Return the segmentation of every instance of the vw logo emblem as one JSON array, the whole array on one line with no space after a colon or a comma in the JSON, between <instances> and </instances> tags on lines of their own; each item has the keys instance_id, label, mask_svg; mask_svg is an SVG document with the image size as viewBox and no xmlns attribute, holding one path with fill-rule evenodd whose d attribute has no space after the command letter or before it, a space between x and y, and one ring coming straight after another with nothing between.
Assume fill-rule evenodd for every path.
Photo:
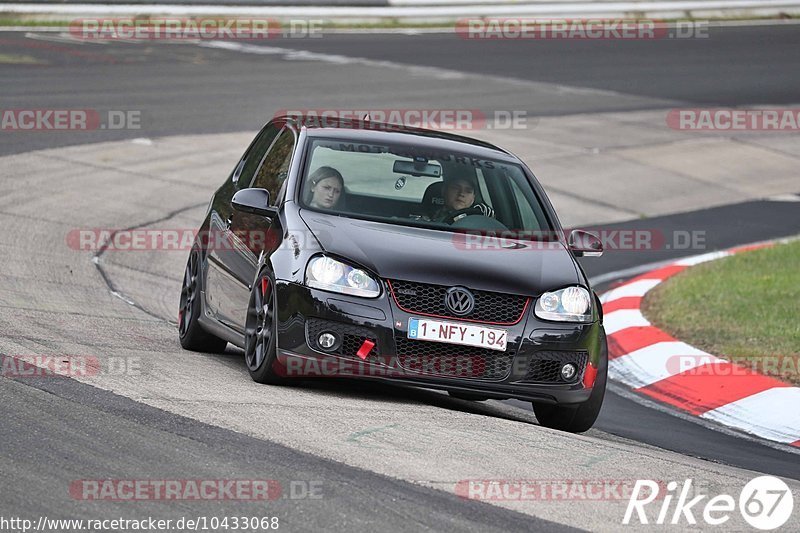
<instances>
[{"instance_id":1,"label":"vw logo emblem","mask_svg":"<svg viewBox=\"0 0 800 533\"><path fill-rule=\"evenodd\" d=\"M454 314L460 316L468 315L473 311L475 303L474 297L470 291L461 287L452 287L446 291L445 300L446 307Z\"/></svg>"}]
</instances>

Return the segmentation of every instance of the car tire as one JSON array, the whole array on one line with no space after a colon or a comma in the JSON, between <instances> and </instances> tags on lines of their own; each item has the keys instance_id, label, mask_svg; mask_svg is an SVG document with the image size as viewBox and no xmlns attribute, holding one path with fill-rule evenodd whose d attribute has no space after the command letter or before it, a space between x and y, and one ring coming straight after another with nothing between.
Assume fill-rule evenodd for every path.
<instances>
[{"instance_id":1,"label":"car tire","mask_svg":"<svg viewBox=\"0 0 800 533\"><path fill-rule=\"evenodd\" d=\"M224 352L227 345L226 341L204 330L198 320L202 308L201 301L200 280L202 255L200 247L196 243L191 249L185 270L179 305L178 326L180 344L184 349L201 352L220 353Z\"/></svg>"},{"instance_id":2,"label":"car tire","mask_svg":"<svg viewBox=\"0 0 800 533\"><path fill-rule=\"evenodd\" d=\"M607 380L607 353L606 336L602 334L602 344L601 365L589 399L581 404L573 405L560 405L544 404L533 402L533 408L534 414L541 425L553 429L575 433L581 433L591 429L600 413L604 398Z\"/></svg>"},{"instance_id":3,"label":"car tire","mask_svg":"<svg viewBox=\"0 0 800 533\"><path fill-rule=\"evenodd\" d=\"M276 319L277 303L274 279L268 270L262 270L257 277L252 289L248 307L245 328L245 362L252 379L258 383L278 385L287 383L285 368L277 360L277 329Z\"/></svg>"}]
</instances>

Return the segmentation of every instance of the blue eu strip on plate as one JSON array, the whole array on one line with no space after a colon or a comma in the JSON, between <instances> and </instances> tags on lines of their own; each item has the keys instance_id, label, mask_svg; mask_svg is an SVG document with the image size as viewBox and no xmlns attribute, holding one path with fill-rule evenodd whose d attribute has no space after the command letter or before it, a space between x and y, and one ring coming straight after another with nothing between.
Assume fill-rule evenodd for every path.
<instances>
[{"instance_id":1,"label":"blue eu strip on plate","mask_svg":"<svg viewBox=\"0 0 800 533\"><path fill-rule=\"evenodd\" d=\"M418 324L418 319L414 318L410 318L409 321L408 334L408 338L413 338L411 339L417 338Z\"/></svg>"}]
</instances>

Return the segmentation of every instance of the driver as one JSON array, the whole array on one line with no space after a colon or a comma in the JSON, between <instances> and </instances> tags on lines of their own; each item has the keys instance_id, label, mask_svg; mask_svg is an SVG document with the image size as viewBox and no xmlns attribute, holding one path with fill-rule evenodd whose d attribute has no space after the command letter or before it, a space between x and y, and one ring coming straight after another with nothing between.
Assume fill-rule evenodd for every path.
<instances>
[{"instance_id":1,"label":"driver","mask_svg":"<svg viewBox=\"0 0 800 533\"><path fill-rule=\"evenodd\" d=\"M486 204L481 202L476 203L476 194L477 182L474 177L459 176L445 179L442 192L445 204L433 214L432 220L438 222L446 222L451 224L460 219L470 215L480 215L494 218L494 210Z\"/></svg>"}]
</instances>

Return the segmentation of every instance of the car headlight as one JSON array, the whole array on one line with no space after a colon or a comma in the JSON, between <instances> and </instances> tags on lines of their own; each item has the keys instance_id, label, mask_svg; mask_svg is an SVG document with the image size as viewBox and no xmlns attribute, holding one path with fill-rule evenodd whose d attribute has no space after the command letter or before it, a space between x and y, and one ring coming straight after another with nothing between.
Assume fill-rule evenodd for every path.
<instances>
[{"instance_id":1,"label":"car headlight","mask_svg":"<svg viewBox=\"0 0 800 533\"><path fill-rule=\"evenodd\" d=\"M543 293L536 303L534 309L535 315L540 319L570 322L592 322L591 296L588 290L574 285L557 291Z\"/></svg>"},{"instance_id":2,"label":"car headlight","mask_svg":"<svg viewBox=\"0 0 800 533\"><path fill-rule=\"evenodd\" d=\"M316 256L310 260L307 266L305 280L307 286L323 290L364 297L376 297L380 295L380 288L378 283L373 277L363 270L344 263L327 256Z\"/></svg>"}]
</instances>

